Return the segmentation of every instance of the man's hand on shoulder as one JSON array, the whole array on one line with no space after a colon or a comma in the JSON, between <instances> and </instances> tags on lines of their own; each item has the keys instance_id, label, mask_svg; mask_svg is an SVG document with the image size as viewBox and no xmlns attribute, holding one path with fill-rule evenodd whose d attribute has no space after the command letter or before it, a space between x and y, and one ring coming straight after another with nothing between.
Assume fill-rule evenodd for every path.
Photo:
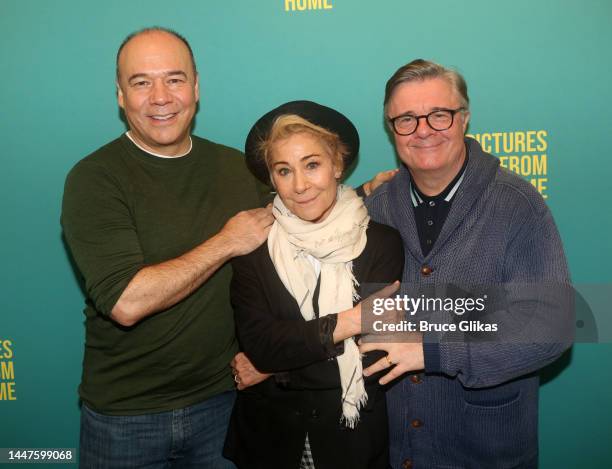
<instances>
[{"instance_id":1,"label":"man's hand on shoulder","mask_svg":"<svg viewBox=\"0 0 612 469\"><path fill-rule=\"evenodd\" d=\"M250 253L266 240L274 219L271 213L271 206L240 212L228 220L220 232L192 250L174 259L142 268L130 282L116 303L110 315L117 322L127 327L132 326L145 317L168 308L185 298L204 283L216 270L233 257Z\"/></svg>"},{"instance_id":2,"label":"man's hand on shoulder","mask_svg":"<svg viewBox=\"0 0 612 469\"><path fill-rule=\"evenodd\" d=\"M381 185L386 182L389 182L399 172L399 168L389 170L380 172L375 175L373 179L363 184L363 189L367 197L368 196Z\"/></svg>"},{"instance_id":3,"label":"man's hand on shoulder","mask_svg":"<svg viewBox=\"0 0 612 469\"><path fill-rule=\"evenodd\" d=\"M272 225L274 221L271 204L264 208L259 208L243 211L230 218L219 233L219 236L232 246L232 257L248 254L260 246L267 238Z\"/></svg>"}]
</instances>

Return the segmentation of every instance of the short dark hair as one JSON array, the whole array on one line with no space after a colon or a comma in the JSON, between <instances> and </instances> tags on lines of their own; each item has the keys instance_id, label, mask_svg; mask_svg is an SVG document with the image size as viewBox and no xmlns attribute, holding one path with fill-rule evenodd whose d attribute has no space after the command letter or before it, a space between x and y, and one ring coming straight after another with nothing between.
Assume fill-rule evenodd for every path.
<instances>
[{"instance_id":1,"label":"short dark hair","mask_svg":"<svg viewBox=\"0 0 612 469\"><path fill-rule=\"evenodd\" d=\"M393 93L398 86L404 83L416 81L422 81L426 79L441 78L449 82L458 94L461 101L461 106L467 110L469 107L469 99L466 81L458 71L447 68L434 62L422 59L416 59L398 69L387 82L385 90L384 105L385 109Z\"/></svg>"},{"instance_id":2,"label":"short dark hair","mask_svg":"<svg viewBox=\"0 0 612 469\"><path fill-rule=\"evenodd\" d=\"M189 52L194 74L195 75L197 74L197 70L193 52L189 43L185 37L173 30L168 28L157 26L147 27L133 32L126 36L119 47L116 57L116 76L119 80L119 61L120 55L123 49L130 40L142 34L154 32L162 32L170 34L181 41L187 48Z\"/></svg>"}]
</instances>

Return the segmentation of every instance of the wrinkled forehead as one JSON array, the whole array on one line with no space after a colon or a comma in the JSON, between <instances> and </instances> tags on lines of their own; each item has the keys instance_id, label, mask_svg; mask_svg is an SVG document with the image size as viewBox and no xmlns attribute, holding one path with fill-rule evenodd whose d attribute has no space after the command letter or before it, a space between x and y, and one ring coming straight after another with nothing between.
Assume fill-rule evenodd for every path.
<instances>
[{"instance_id":1,"label":"wrinkled forehead","mask_svg":"<svg viewBox=\"0 0 612 469\"><path fill-rule=\"evenodd\" d=\"M455 108L460 106L461 101L460 94L449 80L439 77L421 80L417 80L401 83L395 88L387 105L386 111L388 115L396 115L399 113L411 112L420 113L442 108Z\"/></svg>"},{"instance_id":2,"label":"wrinkled forehead","mask_svg":"<svg viewBox=\"0 0 612 469\"><path fill-rule=\"evenodd\" d=\"M276 140L270 144L269 161L272 164L281 160L290 160L297 161L310 156L315 156L332 159L332 151L326 141L314 132L305 130L300 132L291 133Z\"/></svg>"},{"instance_id":3,"label":"wrinkled forehead","mask_svg":"<svg viewBox=\"0 0 612 469\"><path fill-rule=\"evenodd\" d=\"M194 67L189 50L183 42L169 33L157 31L139 34L126 43L121 52L118 59L118 71L121 76L136 74L159 74L170 71L182 71L189 76L194 76Z\"/></svg>"},{"instance_id":4,"label":"wrinkled forehead","mask_svg":"<svg viewBox=\"0 0 612 469\"><path fill-rule=\"evenodd\" d=\"M299 130L288 133L274 140L271 144L271 148L278 150L285 150L299 148L325 148L325 143L324 139L312 131L304 130Z\"/></svg>"}]
</instances>

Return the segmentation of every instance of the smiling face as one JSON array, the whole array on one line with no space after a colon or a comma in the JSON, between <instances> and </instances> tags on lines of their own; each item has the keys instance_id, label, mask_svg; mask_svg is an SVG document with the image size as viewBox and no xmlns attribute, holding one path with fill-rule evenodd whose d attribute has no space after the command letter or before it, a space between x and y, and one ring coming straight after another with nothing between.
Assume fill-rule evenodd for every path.
<instances>
[{"instance_id":1,"label":"smiling face","mask_svg":"<svg viewBox=\"0 0 612 469\"><path fill-rule=\"evenodd\" d=\"M334 164L330 151L322 141L309 132L300 132L274 143L271 148L269 164L271 179L281 199L287 208L295 215L303 220L315 223L322 221L328 216L335 204L338 183L342 170Z\"/></svg>"},{"instance_id":2,"label":"smiling face","mask_svg":"<svg viewBox=\"0 0 612 469\"><path fill-rule=\"evenodd\" d=\"M195 74L188 49L179 39L168 33L160 31L144 32L133 38L123 47L118 62L119 77L117 85L119 106L123 109L130 128L130 134L136 142L149 151L168 156L176 156L189 150L191 126L199 96L198 78Z\"/></svg>"},{"instance_id":3,"label":"smiling face","mask_svg":"<svg viewBox=\"0 0 612 469\"><path fill-rule=\"evenodd\" d=\"M465 157L464 135L469 121L469 112L460 112L455 114L453 124L448 130L442 131L433 130L427 123L425 119L420 119L416 130L412 135L403 136L393 133L396 147L399 157L408 167L418 183L418 179L432 178L443 184L441 190L451 181L461 168ZM387 105L386 112L388 119L404 114L425 115L436 109L456 109L462 106L458 94L450 83L442 78L433 78L420 81L407 82L398 86L393 93Z\"/></svg>"}]
</instances>

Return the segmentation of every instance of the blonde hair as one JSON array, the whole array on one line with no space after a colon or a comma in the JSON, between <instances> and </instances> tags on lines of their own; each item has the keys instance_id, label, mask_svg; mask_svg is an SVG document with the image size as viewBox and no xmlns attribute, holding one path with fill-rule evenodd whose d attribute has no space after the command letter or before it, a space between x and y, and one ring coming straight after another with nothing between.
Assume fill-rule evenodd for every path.
<instances>
[{"instance_id":1,"label":"blonde hair","mask_svg":"<svg viewBox=\"0 0 612 469\"><path fill-rule=\"evenodd\" d=\"M258 156L265 164L270 171L272 153L272 149L275 143L290 137L295 134L308 133L322 141L324 145L328 149L334 165L342 171L344 170L344 157L349 154L348 147L343 143L338 135L295 114L286 114L277 117L274 122L268 134L267 138L261 140L258 145Z\"/></svg>"}]
</instances>

